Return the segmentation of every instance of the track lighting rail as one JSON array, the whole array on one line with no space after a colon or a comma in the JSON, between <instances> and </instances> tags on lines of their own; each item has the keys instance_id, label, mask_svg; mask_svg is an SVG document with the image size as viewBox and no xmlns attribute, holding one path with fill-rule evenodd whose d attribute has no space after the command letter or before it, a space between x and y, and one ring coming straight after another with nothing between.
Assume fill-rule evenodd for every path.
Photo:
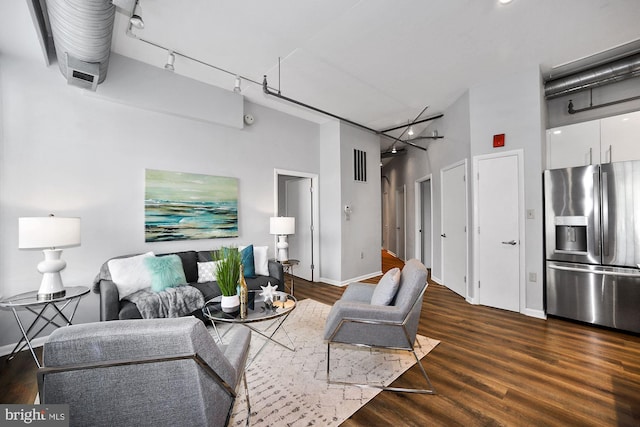
<instances>
[{"instance_id":1,"label":"track lighting rail","mask_svg":"<svg viewBox=\"0 0 640 427\"><path fill-rule=\"evenodd\" d=\"M389 129L382 131L376 130L361 124L337 115L283 95L278 91L271 90L267 82L267 76L264 75L262 86L263 86L263 92L267 95L272 96L297 105L340 120L378 135L392 139L396 142L400 142L422 150L427 152L427 149L411 142L408 140L403 140L384 134L389 131ZM420 123L426 121L435 119L443 116L443 114L439 114L438 116L418 121L413 121L412 123ZM394 129L399 129L408 126L404 125Z\"/></svg>"}]
</instances>

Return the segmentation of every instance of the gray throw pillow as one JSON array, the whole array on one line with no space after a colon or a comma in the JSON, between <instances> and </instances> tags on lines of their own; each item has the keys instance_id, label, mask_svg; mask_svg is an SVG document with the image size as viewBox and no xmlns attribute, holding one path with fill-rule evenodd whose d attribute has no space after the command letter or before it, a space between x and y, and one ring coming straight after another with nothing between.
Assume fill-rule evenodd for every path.
<instances>
[{"instance_id":1,"label":"gray throw pillow","mask_svg":"<svg viewBox=\"0 0 640 427\"><path fill-rule=\"evenodd\" d=\"M372 295L371 304L374 305L389 305L394 298L400 283L401 273L400 268L393 268L385 273L376 286Z\"/></svg>"}]
</instances>

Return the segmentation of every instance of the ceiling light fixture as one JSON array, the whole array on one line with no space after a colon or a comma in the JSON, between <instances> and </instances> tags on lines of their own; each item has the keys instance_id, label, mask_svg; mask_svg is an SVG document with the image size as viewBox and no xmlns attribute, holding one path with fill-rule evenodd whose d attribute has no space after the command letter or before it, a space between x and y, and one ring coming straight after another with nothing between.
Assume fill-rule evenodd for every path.
<instances>
[{"instance_id":1,"label":"ceiling light fixture","mask_svg":"<svg viewBox=\"0 0 640 427\"><path fill-rule=\"evenodd\" d=\"M398 153L397 152L395 145L392 147L392 149L391 153L394 154Z\"/></svg>"},{"instance_id":2,"label":"ceiling light fixture","mask_svg":"<svg viewBox=\"0 0 640 427\"><path fill-rule=\"evenodd\" d=\"M174 64L175 62L175 56L173 52L174 51L168 51L167 63L166 63L164 67L166 70L173 71L175 70Z\"/></svg>"},{"instance_id":3,"label":"ceiling light fixture","mask_svg":"<svg viewBox=\"0 0 640 427\"><path fill-rule=\"evenodd\" d=\"M498 0L500 4L504 5L508 4L512 2L512 0Z\"/></svg>"},{"instance_id":4,"label":"ceiling light fixture","mask_svg":"<svg viewBox=\"0 0 640 427\"><path fill-rule=\"evenodd\" d=\"M236 75L235 80L235 84L233 90L236 93L241 93L241 80L240 76Z\"/></svg>"},{"instance_id":5,"label":"ceiling light fixture","mask_svg":"<svg viewBox=\"0 0 640 427\"><path fill-rule=\"evenodd\" d=\"M407 133L409 136L413 136L414 135L414 131L412 126L410 126L407 132Z\"/></svg>"}]
</instances>

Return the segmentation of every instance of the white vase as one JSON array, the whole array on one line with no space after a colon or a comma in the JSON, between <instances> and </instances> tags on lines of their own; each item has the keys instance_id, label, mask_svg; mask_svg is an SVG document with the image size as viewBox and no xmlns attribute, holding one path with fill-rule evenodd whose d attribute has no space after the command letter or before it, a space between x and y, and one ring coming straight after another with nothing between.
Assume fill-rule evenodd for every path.
<instances>
[{"instance_id":1,"label":"white vase","mask_svg":"<svg viewBox=\"0 0 640 427\"><path fill-rule=\"evenodd\" d=\"M236 293L236 295L230 296L224 296L224 294L221 298L221 307L222 311L227 312L232 312L238 310L240 303L239 297Z\"/></svg>"}]
</instances>

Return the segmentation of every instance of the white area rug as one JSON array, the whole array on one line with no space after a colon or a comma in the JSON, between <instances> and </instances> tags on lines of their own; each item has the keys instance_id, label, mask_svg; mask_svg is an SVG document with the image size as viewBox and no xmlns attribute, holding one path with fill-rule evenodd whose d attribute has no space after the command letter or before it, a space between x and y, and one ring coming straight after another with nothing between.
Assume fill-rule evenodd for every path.
<instances>
[{"instance_id":1,"label":"white area rug","mask_svg":"<svg viewBox=\"0 0 640 427\"><path fill-rule=\"evenodd\" d=\"M252 412L250 426L306 426L310 425L329 426L339 425L379 393L377 389L326 384L326 343L323 339L324 325L331 306L308 299L301 301L283 325L297 350L292 352L270 342L246 371ZM406 351L380 351L368 349L356 349L350 346L343 348L332 346L331 360L333 380L377 382L388 385L416 363L413 355ZM246 419L246 405L243 388L241 385L229 426L244 426ZM421 358L435 347L440 341L417 335L421 348L416 346L417 355ZM253 354L263 344L263 337L253 333L249 360L253 360ZM280 330L274 337L290 346L285 334ZM428 372L428 363L423 362Z\"/></svg>"}]
</instances>

